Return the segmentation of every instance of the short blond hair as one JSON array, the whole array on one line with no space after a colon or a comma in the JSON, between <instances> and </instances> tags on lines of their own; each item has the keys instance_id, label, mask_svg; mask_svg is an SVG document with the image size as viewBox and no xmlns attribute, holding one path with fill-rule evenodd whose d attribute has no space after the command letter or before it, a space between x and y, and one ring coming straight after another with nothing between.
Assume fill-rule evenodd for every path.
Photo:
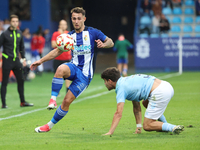
<instances>
[{"instance_id":1,"label":"short blond hair","mask_svg":"<svg viewBox=\"0 0 200 150\"><path fill-rule=\"evenodd\" d=\"M81 13L84 17L86 15L86 11L81 7L76 7L71 10L71 14L74 13Z\"/></svg>"}]
</instances>

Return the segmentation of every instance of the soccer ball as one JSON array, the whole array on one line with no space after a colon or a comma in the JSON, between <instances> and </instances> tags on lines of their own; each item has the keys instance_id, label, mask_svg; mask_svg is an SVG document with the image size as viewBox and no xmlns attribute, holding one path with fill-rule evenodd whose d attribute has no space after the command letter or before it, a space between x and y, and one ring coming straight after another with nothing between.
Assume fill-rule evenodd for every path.
<instances>
[{"instance_id":1,"label":"soccer ball","mask_svg":"<svg viewBox=\"0 0 200 150\"><path fill-rule=\"evenodd\" d=\"M57 48L61 50L62 51L66 52L71 50L72 49L74 45L74 41L72 37L68 34L62 34L58 36L56 40Z\"/></svg>"}]
</instances>

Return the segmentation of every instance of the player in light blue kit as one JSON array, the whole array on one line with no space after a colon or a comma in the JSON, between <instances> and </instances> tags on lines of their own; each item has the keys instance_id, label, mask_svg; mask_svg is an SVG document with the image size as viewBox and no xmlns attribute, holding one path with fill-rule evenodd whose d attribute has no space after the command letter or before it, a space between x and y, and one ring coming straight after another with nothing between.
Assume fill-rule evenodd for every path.
<instances>
[{"instance_id":1,"label":"player in light blue kit","mask_svg":"<svg viewBox=\"0 0 200 150\"><path fill-rule=\"evenodd\" d=\"M145 100L143 105L148 105L147 110L146 108L145 116L143 124L143 129L147 131L167 131L171 132L175 134L179 134L185 127L181 125L174 125L167 123L167 122L163 114L170 100L174 96L174 92L173 88L170 83L158 79L153 76L146 75L142 75L138 74L126 77L120 77L120 73L118 69L113 67L107 69L101 74L101 78L104 79L105 85L109 91L110 90L115 89L116 94L117 106L117 110L114 115L111 127L108 133L103 135L112 135L118 124L122 116L123 109L124 105L126 99L132 101L133 107L133 111L135 116L137 127L135 133L141 133L142 125L141 126L142 119L140 101Z\"/></svg>"},{"instance_id":2,"label":"player in light blue kit","mask_svg":"<svg viewBox=\"0 0 200 150\"><path fill-rule=\"evenodd\" d=\"M47 108L50 109L55 109L57 106L56 99L65 79L71 80L73 81L69 87L69 89L62 103L58 108L55 113L52 119L46 125L39 127L35 128L35 132L47 132L59 121L68 113L69 107L72 102L87 88L89 84L92 79L95 68L95 64L96 58L94 50L95 42L96 42L98 48L109 48L114 46L113 41L105 35L99 30L89 27L85 26L84 23L86 19L85 14L85 9L78 7L71 9L71 19L75 30L68 33L72 36L75 41L75 45L72 51L72 59L70 63L65 63L61 65L57 68L56 72L52 81L52 87L51 98L49 104ZM32 70L44 62L51 60L60 55L63 52L57 48L56 48L49 53L38 61L34 62L30 67Z\"/></svg>"}]
</instances>

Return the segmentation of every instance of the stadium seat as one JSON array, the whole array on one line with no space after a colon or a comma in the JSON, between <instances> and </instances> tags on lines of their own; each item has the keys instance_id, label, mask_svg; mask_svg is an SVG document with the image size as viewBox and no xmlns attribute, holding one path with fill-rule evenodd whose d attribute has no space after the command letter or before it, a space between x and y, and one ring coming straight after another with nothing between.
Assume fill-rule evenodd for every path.
<instances>
[{"instance_id":1,"label":"stadium seat","mask_svg":"<svg viewBox=\"0 0 200 150\"><path fill-rule=\"evenodd\" d=\"M171 28L171 32L175 32L176 33L181 32L181 28L178 26L172 26Z\"/></svg>"},{"instance_id":2,"label":"stadium seat","mask_svg":"<svg viewBox=\"0 0 200 150\"><path fill-rule=\"evenodd\" d=\"M192 32L193 31L192 26L186 25L183 27L183 32Z\"/></svg>"},{"instance_id":3,"label":"stadium seat","mask_svg":"<svg viewBox=\"0 0 200 150\"><path fill-rule=\"evenodd\" d=\"M183 37L192 37L192 35L188 34L184 34Z\"/></svg>"},{"instance_id":4,"label":"stadium seat","mask_svg":"<svg viewBox=\"0 0 200 150\"><path fill-rule=\"evenodd\" d=\"M185 5L188 6L194 6L194 1L192 0L187 0L186 2L185 0Z\"/></svg>"},{"instance_id":5,"label":"stadium seat","mask_svg":"<svg viewBox=\"0 0 200 150\"><path fill-rule=\"evenodd\" d=\"M172 19L172 23L181 23L181 21L182 21L180 17L175 17Z\"/></svg>"},{"instance_id":6,"label":"stadium seat","mask_svg":"<svg viewBox=\"0 0 200 150\"><path fill-rule=\"evenodd\" d=\"M140 38L148 38L148 34L144 33L142 34L140 34Z\"/></svg>"},{"instance_id":7,"label":"stadium seat","mask_svg":"<svg viewBox=\"0 0 200 150\"><path fill-rule=\"evenodd\" d=\"M186 8L184 12L185 15L194 15L194 10L191 8Z\"/></svg>"},{"instance_id":8,"label":"stadium seat","mask_svg":"<svg viewBox=\"0 0 200 150\"><path fill-rule=\"evenodd\" d=\"M185 17L184 22L184 23L188 24L186 23L193 23L193 18L191 17Z\"/></svg>"},{"instance_id":9,"label":"stadium seat","mask_svg":"<svg viewBox=\"0 0 200 150\"><path fill-rule=\"evenodd\" d=\"M200 16L197 16L195 20L196 23L200 23Z\"/></svg>"},{"instance_id":10,"label":"stadium seat","mask_svg":"<svg viewBox=\"0 0 200 150\"><path fill-rule=\"evenodd\" d=\"M146 25L150 25L151 23L152 22L150 17L148 16L142 16L140 20L140 24Z\"/></svg>"},{"instance_id":11,"label":"stadium seat","mask_svg":"<svg viewBox=\"0 0 200 150\"><path fill-rule=\"evenodd\" d=\"M195 28L195 32L200 32L200 25L196 25Z\"/></svg>"},{"instance_id":12,"label":"stadium seat","mask_svg":"<svg viewBox=\"0 0 200 150\"><path fill-rule=\"evenodd\" d=\"M181 15L182 13L182 9L177 7L173 9L173 14L176 15Z\"/></svg>"},{"instance_id":13,"label":"stadium seat","mask_svg":"<svg viewBox=\"0 0 200 150\"><path fill-rule=\"evenodd\" d=\"M200 37L200 34L196 34L195 37Z\"/></svg>"},{"instance_id":14,"label":"stadium seat","mask_svg":"<svg viewBox=\"0 0 200 150\"><path fill-rule=\"evenodd\" d=\"M162 38L166 38L170 36L169 35L164 33L162 33L161 36Z\"/></svg>"},{"instance_id":15,"label":"stadium seat","mask_svg":"<svg viewBox=\"0 0 200 150\"><path fill-rule=\"evenodd\" d=\"M159 36L159 34L154 34L156 33L152 34L149 36L152 38L158 38Z\"/></svg>"},{"instance_id":16,"label":"stadium seat","mask_svg":"<svg viewBox=\"0 0 200 150\"><path fill-rule=\"evenodd\" d=\"M179 35L177 34L172 34L171 37L179 37Z\"/></svg>"},{"instance_id":17,"label":"stadium seat","mask_svg":"<svg viewBox=\"0 0 200 150\"><path fill-rule=\"evenodd\" d=\"M171 8L167 7L166 7L162 9L162 13L165 15L171 15L172 13L172 12Z\"/></svg>"}]
</instances>

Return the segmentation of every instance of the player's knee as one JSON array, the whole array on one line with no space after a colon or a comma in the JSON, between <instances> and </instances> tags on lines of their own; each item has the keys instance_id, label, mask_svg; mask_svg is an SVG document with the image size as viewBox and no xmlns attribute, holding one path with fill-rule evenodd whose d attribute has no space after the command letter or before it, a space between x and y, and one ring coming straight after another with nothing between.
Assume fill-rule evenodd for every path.
<instances>
[{"instance_id":1,"label":"player's knee","mask_svg":"<svg viewBox=\"0 0 200 150\"><path fill-rule=\"evenodd\" d=\"M70 70L69 72L69 67L66 65L60 65L57 69L55 75L55 77L62 77L67 76L68 77L70 73L69 74Z\"/></svg>"}]
</instances>

